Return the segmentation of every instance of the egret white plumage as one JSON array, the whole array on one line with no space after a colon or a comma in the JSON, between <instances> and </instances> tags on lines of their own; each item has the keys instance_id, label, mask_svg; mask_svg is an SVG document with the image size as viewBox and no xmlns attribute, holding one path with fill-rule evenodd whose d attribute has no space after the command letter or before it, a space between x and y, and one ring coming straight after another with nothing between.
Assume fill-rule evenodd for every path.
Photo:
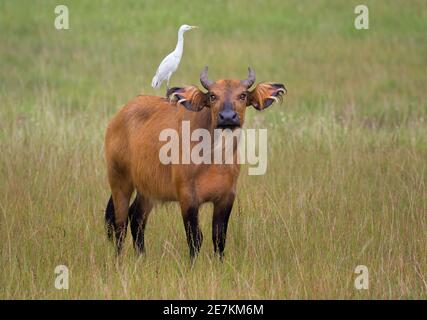
<instances>
[{"instance_id":1,"label":"egret white plumage","mask_svg":"<svg viewBox=\"0 0 427 320\"><path fill-rule=\"evenodd\" d=\"M184 33L189 30L196 28L196 26L191 26L184 24L179 28L178 35L178 39L177 44L175 50L165 57L159 66L157 70L155 75L152 80L152 84L151 84L153 88L159 88L161 84L164 80L167 80L167 88L169 88L169 83L171 76L177 69L181 60L183 52L184 40Z\"/></svg>"}]
</instances>

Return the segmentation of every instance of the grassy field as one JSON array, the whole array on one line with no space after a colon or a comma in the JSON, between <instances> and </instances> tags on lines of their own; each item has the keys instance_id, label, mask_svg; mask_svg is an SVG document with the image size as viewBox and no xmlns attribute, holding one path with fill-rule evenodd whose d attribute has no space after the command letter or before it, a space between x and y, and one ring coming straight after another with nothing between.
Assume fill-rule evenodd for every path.
<instances>
[{"instance_id":1,"label":"grassy field","mask_svg":"<svg viewBox=\"0 0 427 320\"><path fill-rule=\"evenodd\" d=\"M360 1L169 1L67 1L70 12L70 30L55 30L54 23L56 1L0 1L0 298L107 299L127 298L226 299L310 299L341 298L352 299L427 298L427 92L427 5L425 1L363 1L370 9L370 30L354 30L354 8ZM240 176L237 200L231 217L225 260L222 264L212 256L210 204L203 208L200 219L205 239L198 262L190 269L185 235L178 207L174 204L160 205L150 217L146 233L146 257L136 258L128 235L123 261L116 261L113 247L107 242L104 232L103 213L109 193L103 154L103 137L108 120L121 105L139 93L164 94L149 87L159 61L175 46L177 27L183 23L198 25L200 29L187 33L183 59L171 85L198 84L198 76L205 63L210 66L210 78L245 77L248 64L256 70L258 80L284 82L289 91L284 103L260 112L249 109L246 128L268 128L268 171L264 176L248 176L244 167ZM70 272L70 290L55 290L55 265L67 265ZM355 290L356 265L366 265L369 269L369 290Z\"/></svg>"}]
</instances>

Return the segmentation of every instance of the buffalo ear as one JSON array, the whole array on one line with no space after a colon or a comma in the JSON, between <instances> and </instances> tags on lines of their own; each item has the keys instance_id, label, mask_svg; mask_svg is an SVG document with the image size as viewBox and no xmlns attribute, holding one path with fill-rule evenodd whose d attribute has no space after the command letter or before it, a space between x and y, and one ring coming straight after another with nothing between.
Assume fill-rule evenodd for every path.
<instances>
[{"instance_id":1,"label":"buffalo ear","mask_svg":"<svg viewBox=\"0 0 427 320\"><path fill-rule=\"evenodd\" d=\"M195 86L187 86L185 87L176 87L170 88L167 92L167 98L174 102L183 106L187 109L191 111L195 111L196 112L202 110L207 104L206 98L206 94L201 91Z\"/></svg>"},{"instance_id":2,"label":"buffalo ear","mask_svg":"<svg viewBox=\"0 0 427 320\"><path fill-rule=\"evenodd\" d=\"M248 104L254 106L258 110L262 110L268 107L276 101L280 101L281 103L283 93L285 95L287 91L284 85L279 83L272 83L262 82L257 85L250 93L250 98Z\"/></svg>"}]
</instances>

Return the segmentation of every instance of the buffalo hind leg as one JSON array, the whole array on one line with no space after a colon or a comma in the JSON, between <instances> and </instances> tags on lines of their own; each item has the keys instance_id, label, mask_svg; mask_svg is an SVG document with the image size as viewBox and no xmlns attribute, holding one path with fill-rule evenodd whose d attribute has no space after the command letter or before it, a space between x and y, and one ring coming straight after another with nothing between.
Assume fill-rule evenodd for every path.
<instances>
[{"instance_id":1,"label":"buffalo hind leg","mask_svg":"<svg viewBox=\"0 0 427 320\"><path fill-rule=\"evenodd\" d=\"M113 241L114 228L115 218L114 206L112 198L112 196L110 196L105 212L105 225L107 236L107 238L111 241ZM136 198L130 207L129 206L128 216L128 220L130 220L135 210L137 200Z\"/></svg>"},{"instance_id":2,"label":"buffalo hind leg","mask_svg":"<svg viewBox=\"0 0 427 320\"><path fill-rule=\"evenodd\" d=\"M126 235L127 228L127 224L129 209L129 203L131 195L133 190L129 187L124 190L122 189L113 189L112 193L112 197L114 206L114 229L116 249L118 255L121 253Z\"/></svg>"},{"instance_id":3,"label":"buffalo hind leg","mask_svg":"<svg viewBox=\"0 0 427 320\"><path fill-rule=\"evenodd\" d=\"M229 218L231 213L234 200L234 197L230 197L228 201L216 203L214 205L214 209L212 225L212 237L214 248L214 252L219 255L220 259L223 260L225 247L227 230Z\"/></svg>"},{"instance_id":4,"label":"buffalo hind leg","mask_svg":"<svg viewBox=\"0 0 427 320\"><path fill-rule=\"evenodd\" d=\"M199 252L203 241L203 236L201 230L199 226L198 213L198 207L194 206L184 207L182 205L182 213L184 225L186 233L187 241L189 247L191 263L193 263Z\"/></svg>"},{"instance_id":5,"label":"buffalo hind leg","mask_svg":"<svg viewBox=\"0 0 427 320\"><path fill-rule=\"evenodd\" d=\"M144 252L144 236L146 223L148 219L149 214L152 208L152 204L147 200L143 198L141 194L137 193L136 197L133 203L129 209L129 217L132 236L135 250L139 254Z\"/></svg>"},{"instance_id":6,"label":"buffalo hind leg","mask_svg":"<svg viewBox=\"0 0 427 320\"><path fill-rule=\"evenodd\" d=\"M111 241L113 241L114 223L115 218L114 207L112 196L110 196L107 205L105 212L105 227L107 235L107 238Z\"/></svg>"}]
</instances>

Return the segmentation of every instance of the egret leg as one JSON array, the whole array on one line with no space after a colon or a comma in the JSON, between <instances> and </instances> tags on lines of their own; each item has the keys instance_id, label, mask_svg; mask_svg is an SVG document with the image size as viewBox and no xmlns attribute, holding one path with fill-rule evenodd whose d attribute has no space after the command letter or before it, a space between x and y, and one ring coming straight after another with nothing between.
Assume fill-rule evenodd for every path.
<instances>
[{"instance_id":1,"label":"egret leg","mask_svg":"<svg viewBox=\"0 0 427 320\"><path fill-rule=\"evenodd\" d=\"M168 96L169 88L169 84L172 73L169 73L168 77L167 77L166 92L166 97ZM170 102L170 97L169 100Z\"/></svg>"}]
</instances>

